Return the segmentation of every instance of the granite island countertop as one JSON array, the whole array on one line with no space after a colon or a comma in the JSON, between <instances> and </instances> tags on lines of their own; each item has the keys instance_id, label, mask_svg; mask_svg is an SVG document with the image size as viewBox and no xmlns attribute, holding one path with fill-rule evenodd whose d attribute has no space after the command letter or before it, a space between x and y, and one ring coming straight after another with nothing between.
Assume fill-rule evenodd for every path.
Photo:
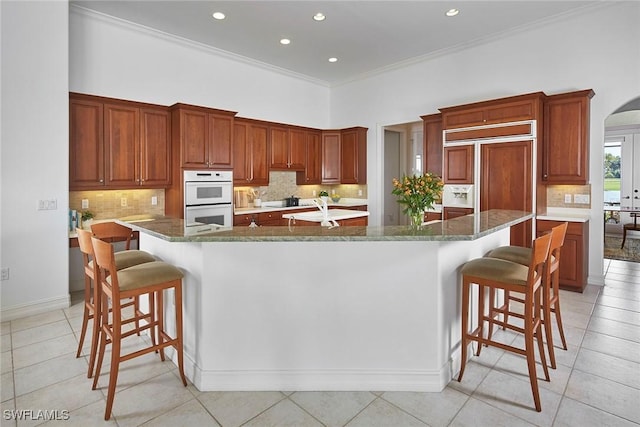
<instances>
[{"instance_id":1,"label":"granite island countertop","mask_svg":"<svg viewBox=\"0 0 640 427\"><path fill-rule=\"evenodd\" d=\"M491 210L439 222L430 223L417 229L410 226L345 226L332 228L315 226L265 226L252 228L248 227L215 227L203 230L195 227L185 227L183 220L170 217L166 217L150 221L126 224L135 230L171 242L249 242L262 241L266 242L307 241L453 241L474 240L500 230L533 218L534 214L529 212L510 210Z\"/></svg>"}]
</instances>

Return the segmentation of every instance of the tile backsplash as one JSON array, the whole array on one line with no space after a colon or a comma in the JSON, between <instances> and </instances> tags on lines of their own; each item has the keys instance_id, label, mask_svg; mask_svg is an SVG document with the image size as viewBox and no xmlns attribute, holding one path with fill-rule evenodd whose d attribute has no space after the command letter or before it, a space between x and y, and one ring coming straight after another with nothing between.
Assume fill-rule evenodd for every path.
<instances>
[{"instance_id":1,"label":"tile backsplash","mask_svg":"<svg viewBox=\"0 0 640 427\"><path fill-rule=\"evenodd\" d=\"M157 215L164 215L165 197L164 189L139 189L131 190L128 189L124 190L86 191L71 191L69 195L69 209L73 209L79 211L87 210L93 213L95 219L105 219L120 218L132 215L146 214ZM85 199L89 201L89 209L82 209L82 200ZM157 204L153 206L152 201L153 196L157 198Z\"/></svg>"},{"instance_id":2,"label":"tile backsplash","mask_svg":"<svg viewBox=\"0 0 640 427\"><path fill-rule=\"evenodd\" d=\"M296 172L276 171L270 171L269 186L251 187L242 187L236 186L235 189L246 190L254 190L260 192L262 201L271 201L280 200L292 196L303 198L310 198L317 197L320 191L324 190L331 194L335 193L344 198L367 198L367 185L361 185L342 184L330 185L296 185ZM252 197L248 200L252 202Z\"/></svg>"},{"instance_id":3,"label":"tile backsplash","mask_svg":"<svg viewBox=\"0 0 640 427\"><path fill-rule=\"evenodd\" d=\"M547 207L553 207L587 209L591 209L591 185L553 185L547 187Z\"/></svg>"}]
</instances>

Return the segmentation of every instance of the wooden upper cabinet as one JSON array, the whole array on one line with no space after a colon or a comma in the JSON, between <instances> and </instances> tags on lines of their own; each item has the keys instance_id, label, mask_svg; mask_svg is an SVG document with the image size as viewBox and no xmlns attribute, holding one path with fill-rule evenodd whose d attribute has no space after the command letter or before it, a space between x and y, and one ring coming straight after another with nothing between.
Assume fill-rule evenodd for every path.
<instances>
[{"instance_id":1,"label":"wooden upper cabinet","mask_svg":"<svg viewBox=\"0 0 640 427\"><path fill-rule=\"evenodd\" d=\"M421 116L423 123L423 151L424 155L423 164L423 171L433 173L441 177L443 174L443 149L442 126L442 114L433 114L431 115Z\"/></svg>"},{"instance_id":2,"label":"wooden upper cabinet","mask_svg":"<svg viewBox=\"0 0 640 427\"><path fill-rule=\"evenodd\" d=\"M112 187L132 188L140 184L140 159L139 126L140 117L139 109L121 105L104 104L105 120L106 171L106 185Z\"/></svg>"},{"instance_id":3,"label":"wooden upper cabinet","mask_svg":"<svg viewBox=\"0 0 640 427\"><path fill-rule=\"evenodd\" d=\"M69 168L70 189L75 190L104 186L104 158L103 103L86 99L76 99L70 95L69 131L70 135Z\"/></svg>"},{"instance_id":4,"label":"wooden upper cabinet","mask_svg":"<svg viewBox=\"0 0 640 427\"><path fill-rule=\"evenodd\" d=\"M277 170L302 170L305 168L306 156L306 148L305 131L300 129L291 128L283 126L271 126L270 131L270 161L269 168Z\"/></svg>"},{"instance_id":5,"label":"wooden upper cabinet","mask_svg":"<svg viewBox=\"0 0 640 427\"><path fill-rule=\"evenodd\" d=\"M439 109L442 113L443 129L453 129L520 121L537 119L539 114L539 107L540 99L544 95L540 92L535 93L510 97Z\"/></svg>"},{"instance_id":6,"label":"wooden upper cabinet","mask_svg":"<svg viewBox=\"0 0 640 427\"><path fill-rule=\"evenodd\" d=\"M340 183L345 184L366 184L366 136L367 128L357 127L341 130L341 160Z\"/></svg>"},{"instance_id":7,"label":"wooden upper cabinet","mask_svg":"<svg viewBox=\"0 0 640 427\"><path fill-rule=\"evenodd\" d=\"M237 119L234 123L233 158L233 176L234 184L248 186L268 185L269 181L268 160L268 148L269 126L260 122L255 122L248 120Z\"/></svg>"},{"instance_id":8,"label":"wooden upper cabinet","mask_svg":"<svg viewBox=\"0 0 640 427\"><path fill-rule=\"evenodd\" d=\"M271 126L270 129L270 144L271 142L270 150L269 169L288 169L290 164L289 155L289 129L285 127Z\"/></svg>"},{"instance_id":9,"label":"wooden upper cabinet","mask_svg":"<svg viewBox=\"0 0 640 427\"><path fill-rule=\"evenodd\" d=\"M171 182L171 138L170 115L167 109L160 109L142 108L140 111L140 142L141 164L140 176L142 185L149 186L168 186Z\"/></svg>"},{"instance_id":10,"label":"wooden upper cabinet","mask_svg":"<svg viewBox=\"0 0 640 427\"><path fill-rule=\"evenodd\" d=\"M233 150L232 145L233 127L235 112L211 109L181 104L172 105L173 116L173 126L178 126L174 134L179 139L173 143L179 144L181 161L180 162L181 167L189 169L206 169L210 168L229 169L233 168Z\"/></svg>"},{"instance_id":11,"label":"wooden upper cabinet","mask_svg":"<svg viewBox=\"0 0 640 427\"><path fill-rule=\"evenodd\" d=\"M589 180L589 161L590 101L594 94L592 90L580 91L550 96L546 98L544 105L544 129L542 161L542 180L548 184L587 184Z\"/></svg>"},{"instance_id":12,"label":"wooden upper cabinet","mask_svg":"<svg viewBox=\"0 0 640 427\"><path fill-rule=\"evenodd\" d=\"M171 182L170 166L171 152L169 113L166 107L121 100L71 93L70 98L70 190L149 187L168 187Z\"/></svg>"},{"instance_id":13,"label":"wooden upper cabinet","mask_svg":"<svg viewBox=\"0 0 640 427\"><path fill-rule=\"evenodd\" d=\"M463 145L459 146L444 147L444 161L443 180L445 184L473 184L474 180L474 145Z\"/></svg>"},{"instance_id":14,"label":"wooden upper cabinet","mask_svg":"<svg viewBox=\"0 0 640 427\"><path fill-rule=\"evenodd\" d=\"M233 149L232 149L234 116L227 114L208 114L209 128L209 136L210 140L208 145L209 151L209 168L230 169L233 167Z\"/></svg>"},{"instance_id":15,"label":"wooden upper cabinet","mask_svg":"<svg viewBox=\"0 0 640 427\"><path fill-rule=\"evenodd\" d=\"M327 184L340 184L341 154L341 135L339 131L326 131L322 133L321 149L322 153L322 177L321 182Z\"/></svg>"},{"instance_id":16,"label":"wooden upper cabinet","mask_svg":"<svg viewBox=\"0 0 640 427\"><path fill-rule=\"evenodd\" d=\"M298 185L313 184L321 184L322 180L322 156L321 131L305 131L306 151L305 166L304 170L296 172L296 181Z\"/></svg>"}]
</instances>

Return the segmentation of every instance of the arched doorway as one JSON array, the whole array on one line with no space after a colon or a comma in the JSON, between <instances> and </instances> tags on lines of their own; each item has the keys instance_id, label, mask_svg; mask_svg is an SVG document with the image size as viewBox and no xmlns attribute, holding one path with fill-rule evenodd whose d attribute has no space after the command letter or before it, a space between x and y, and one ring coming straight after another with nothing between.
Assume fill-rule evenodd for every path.
<instances>
[{"instance_id":1,"label":"arched doorway","mask_svg":"<svg viewBox=\"0 0 640 427\"><path fill-rule=\"evenodd\" d=\"M622 237L624 224L631 224L636 223L640 230L640 217L634 218L629 211L640 211L640 97L637 97L619 108L605 120L604 159L604 225L604 259L616 259L640 262L640 231L629 231L623 248Z\"/></svg>"}]
</instances>

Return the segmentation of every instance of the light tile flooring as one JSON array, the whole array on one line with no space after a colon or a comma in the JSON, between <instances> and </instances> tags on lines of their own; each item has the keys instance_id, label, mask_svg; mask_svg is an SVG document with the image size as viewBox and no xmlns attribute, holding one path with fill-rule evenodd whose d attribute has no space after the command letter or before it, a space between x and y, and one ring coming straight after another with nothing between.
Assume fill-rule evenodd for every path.
<instances>
[{"instance_id":1,"label":"light tile flooring","mask_svg":"<svg viewBox=\"0 0 640 427\"><path fill-rule=\"evenodd\" d=\"M90 382L86 377L87 359L83 357L76 359L75 354L83 306L77 302L70 308L8 322L1 323L1 426L29 426L43 423L41 410L69 410L69 420L56 421L66 426L118 425L125 426L388 426L640 426L640 264L605 260L606 283L604 287L588 286L583 294L562 291L562 309L569 346L568 351L556 350L559 367L551 372L551 382L540 381L543 412L535 412L523 359L492 348L486 349L469 363L462 382L452 381L442 393L380 392L200 392L192 386L182 387L172 362L163 363L152 354L122 364L112 418L109 422L103 421L106 382L101 378L99 390L91 391ZM31 418L41 419L16 421L9 419L14 410L33 410ZM522 342L517 335L502 333L506 342Z\"/></svg>"}]
</instances>

